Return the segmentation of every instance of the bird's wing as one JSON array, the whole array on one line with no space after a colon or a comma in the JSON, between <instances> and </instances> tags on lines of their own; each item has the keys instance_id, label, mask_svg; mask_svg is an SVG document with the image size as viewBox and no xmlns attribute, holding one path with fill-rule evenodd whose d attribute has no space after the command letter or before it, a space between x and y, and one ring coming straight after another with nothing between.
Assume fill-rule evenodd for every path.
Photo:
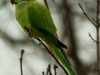
<instances>
[{"instance_id":1,"label":"bird's wing","mask_svg":"<svg viewBox=\"0 0 100 75\"><path fill-rule=\"evenodd\" d=\"M44 5L37 2L30 2L27 7L28 11L29 20L32 26L36 28L42 32L50 33L51 34L55 35L56 33L56 28L53 21L50 13L46 7Z\"/></svg>"}]
</instances>

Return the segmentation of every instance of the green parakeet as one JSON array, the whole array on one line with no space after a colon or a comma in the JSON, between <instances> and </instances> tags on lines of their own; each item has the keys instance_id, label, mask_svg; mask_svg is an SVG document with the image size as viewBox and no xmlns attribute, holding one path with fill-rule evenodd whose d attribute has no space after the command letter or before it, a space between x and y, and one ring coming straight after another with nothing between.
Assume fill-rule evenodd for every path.
<instances>
[{"instance_id":1,"label":"green parakeet","mask_svg":"<svg viewBox=\"0 0 100 75\"><path fill-rule=\"evenodd\" d=\"M71 68L68 62L63 55L61 51L62 48L67 48L66 46L59 41L56 37L56 32L57 30L50 14L50 13L46 7L46 6L40 3L35 0L10 0L12 4L15 4L15 12L16 18L19 23L24 30L26 29L23 27L26 27L31 31L33 36L36 38L41 38L46 44L50 46L51 50L51 51L56 57L64 67L68 71L69 75L75 75L75 74Z\"/></svg>"}]
</instances>

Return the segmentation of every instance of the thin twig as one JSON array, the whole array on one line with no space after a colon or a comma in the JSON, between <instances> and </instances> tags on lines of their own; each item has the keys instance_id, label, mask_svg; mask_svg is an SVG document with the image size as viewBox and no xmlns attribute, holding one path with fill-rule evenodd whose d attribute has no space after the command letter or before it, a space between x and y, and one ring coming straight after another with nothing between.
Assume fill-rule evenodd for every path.
<instances>
[{"instance_id":1,"label":"thin twig","mask_svg":"<svg viewBox=\"0 0 100 75\"><path fill-rule=\"evenodd\" d=\"M91 35L92 34L88 33L90 38L95 42L98 42L95 40L94 39Z\"/></svg>"},{"instance_id":2,"label":"thin twig","mask_svg":"<svg viewBox=\"0 0 100 75\"><path fill-rule=\"evenodd\" d=\"M53 69L54 67L54 72L55 74L53 75L57 75L56 69L59 67L55 65L54 65Z\"/></svg>"},{"instance_id":3,"label":"thin twig","mask_svg":"<svg viewBox=\"0 0 100 75\"><path fill-rule=\"evenodd\" d=\"M96 21L93 17L92 19L96 24Z\"/></svg>"},{"instance_id":4,"label":"thin twig","mask_svg":"<svg viewBox=\"0 0 100 75\"><path fill-rule=\"evenodd\" d=\"M46 75L48 75L49 71L49 66L48 64Z\"/></svg>"},{"instance_id":5,"label":"thin twig","mask_svg":"<svg viewBox=\"0 0 100 75\"><path fill-rule=\"evenodd\" d=\"M43 71L42 74L43 75L45 75Z\"/></svg>"},{"instance_id":6,"label":"thin twig","mask_svg":"<svg viewBox=\"0 0 100 75\"><path fill-rule=\"evenodd\" d=\"M49 63L48 67L49 75L52 75L51 70L51 65Z\"/></svg>"},{"instance_id":7,"label":"thin twig","mask_svg":"<svg viewBox=\"0 0 100 75\"><path fill-rule=\"evenodd\" d=\"M84 14L91 23L96 27L96 25L89 17L85 12L81 4L79 2L79 6L82 10Z\"/></svg>"},{"instance_id":8,"label":"thin twig","mask_svg":"<svg viewBox=\"0 0 100 75\"><path fill-rule=\"evenodd\" d=\"M25 51L22 49L21 51L21 55L19 61L20 59L20 67L21 75L23 75L22 63L23 59L23 55Z\"/></svg>"}]
</instances>

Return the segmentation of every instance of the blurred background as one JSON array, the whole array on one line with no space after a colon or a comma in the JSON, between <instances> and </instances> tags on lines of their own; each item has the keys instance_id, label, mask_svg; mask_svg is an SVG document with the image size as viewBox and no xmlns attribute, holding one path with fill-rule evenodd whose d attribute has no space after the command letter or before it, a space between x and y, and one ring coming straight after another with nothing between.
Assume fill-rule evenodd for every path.
<instances>
[{"instance_id":1,"label":"blurred background","mask_svg":"<svg viewBox=\"0 0 100 75\"><path fill-rule=\"evenodd\" d=\"M68 55L72 65L71 65L73 69L76 73L78 75L97 75L96 72L96 45L91 39L88 34L89 33L91 34L94 39L96 39L96 32L95 28L87 19L84 15L78 4L80 2L86 12L90 18L95 18L96 8L96 0L48 0L49 7L55 24L58 30L57 33L61 41L68 46L68 49L66 51ZM46 71L48 64L52 64L50 65L53 67L54 64L58 65L59 69L57 71L58 75L65 75L65 74L58 64L56 62L43 46L40 46L38 41L29 38L26 33L22 30L15 18L14 11L15 13L15 9L13 5L11 5L10 0L0 0L0 75L20 75L20 65L19 61L21 48L25 50L23 64L23 71L24 75L42 75L43 70L44 71L46 72ZM36 0L38 1L43 4L44 4L44 1L42 0ZM52 67L52 72L53 72L53 68Z\"/></svg>"}]
</instances>

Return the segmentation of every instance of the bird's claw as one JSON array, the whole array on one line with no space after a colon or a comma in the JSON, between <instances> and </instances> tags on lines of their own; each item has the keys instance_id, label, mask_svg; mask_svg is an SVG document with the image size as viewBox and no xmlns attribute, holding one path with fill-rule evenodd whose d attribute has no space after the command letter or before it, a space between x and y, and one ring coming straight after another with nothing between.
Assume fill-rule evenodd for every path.
<instances>
[{"instance_id":1,"label":"bird's claw","mask_svg":"<svg viewBox=\"0 0 100 75\"><path fill-rule=\"evenodd\" d=\"M25 26L24 27L26 32L31 39L33 36L30 30Z\"/></svg>"}]
</instances>

